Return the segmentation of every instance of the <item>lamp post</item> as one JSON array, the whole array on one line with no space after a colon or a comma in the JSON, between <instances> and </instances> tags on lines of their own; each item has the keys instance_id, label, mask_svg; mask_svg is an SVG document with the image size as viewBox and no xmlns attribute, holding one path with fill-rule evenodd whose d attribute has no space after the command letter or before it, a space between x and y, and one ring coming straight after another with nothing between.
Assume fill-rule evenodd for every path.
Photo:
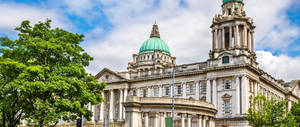
<instances>
[{"instance_id":1,"label":"lamp post","mask_svg":"<svg viewBox=\"0 0 300 127\"><path fill-rule=\"evenodd\" d=\"M174 104L175 90L175 66L173 66L172 79L172 127L174 127Z\"/></svg>"}]
</instances>

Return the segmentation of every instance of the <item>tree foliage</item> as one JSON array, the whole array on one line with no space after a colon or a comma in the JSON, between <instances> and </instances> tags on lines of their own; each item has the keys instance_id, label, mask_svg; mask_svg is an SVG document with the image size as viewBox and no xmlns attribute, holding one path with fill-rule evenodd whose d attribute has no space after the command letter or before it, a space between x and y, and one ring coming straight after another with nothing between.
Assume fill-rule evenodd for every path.
<instances>
[{"instance_id":1,"label":"tree foliage","mask_svg":"<svg viewBox=\"0 0 300 127\"><path fill-rule=\"evenodd\" d=\"M3 120L2 125L6 125L11 127L16 126L20 123L20 119L26 119L30 125L37 126L55 126L60 118L66 121L74 120L82 115L89 120L92 114L84 105L90 104L99 104L103 99L101 93L105 87L105 83L98 83L93 76L87 73L84 68L89 65L89 62L94 59L86 53L80 44L83 40L84 35L71 33L59 28L52 29L50 24L51 20L44 21L31 26L29 21L22 21L21 26L14 29L18 31L18 37L15 41L5 37L0 38L1 47L0 50L1 55L0 58L0 112Z\"/></svg>"},{"instance_id":2,"label":"tree foliage","mask_svg":"<svg viewBox=\"0 0 300 127\"><path fill-rule=\"evenodd\" d=\"M297 103L293 104L291 110L291 114L295 117L295 121L296 120L298 125L300 126L300 99Z\"/></svg>"},{"instance_id":3,"label":"tree foliage","mask_svg":"<svg viewBox=\"0 0 300 127\"><path fill-rule=\"evenodd\" d=\"M285 106L286 102L284 100L282 101L278 101L273 98L272 97L269 101L265 96L260 95L255 97L253 102L251 104L251 108L248 109L248 113L247 117L250 125L251 125L254 127L297 127L295 121L294 116L293 116L290 114L286 115Z\"/></svg>"}]
</instances>

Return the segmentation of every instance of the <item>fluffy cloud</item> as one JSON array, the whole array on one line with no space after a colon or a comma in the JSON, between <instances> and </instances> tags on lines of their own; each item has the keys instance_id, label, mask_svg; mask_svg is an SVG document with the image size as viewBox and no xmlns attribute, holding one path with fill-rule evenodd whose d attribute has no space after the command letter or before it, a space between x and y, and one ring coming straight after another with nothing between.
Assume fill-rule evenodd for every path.
<instances>
[{"instance_id":1,"label":"fluffy cloud","mask_svg":"<svg viewBox=\"0 0 300 127\"><path fill-rule=\"evenodd\" d=\"M71 29L72 27L70 21L58 12L55 10L39 8L27 5L22 4L6 3L0 3L1 12L2 12L1 16L0 25L0 32L7 32L12 30L16 27L20 25L20 23L24 20L29 20L34 24L38 22L39 21L45 21L47 18L52 19L53 23L52 24L57 27L61 27L67 29Z\"/></svg>"},{"instance_id":2,"label":"fluffy cloud","mask_svg":"<svg viewBox=\"0 0 300 127\"><path fill-rule=\"evenodd\" d=\"M300 77L300 57L297 57L293 58L285 55L273 56L271 52L263 51L256 51L257 55L258 59L257 59L260 64L260 67L264 69L264 71L265 71L274 76L275 78L280 79L284 79L288 81L298 79L299 81Z\"/></svg>"},{"instance_id":3,"label":"fluffy cloud","mask_svg":"<svg viewBox=\"0 0 300 127\"><path fill-rule=\"evenodd\" d=\"M167 42L171 51L172 55L177 57L177 63L180 64L206 60L208 57L208 53L211 48L211 32L209 27L215 14L221 13L221 0L216 1L198 0L170 0L158 1L136 0L99 0L103 6L103 11L113 26L112 30L103 38L94 39L86 46L86 50L96 59L87 70L95 74L104 67L108 67L120 71L125 71L127 66L127 62L131 61L131 57L133 53L137 53L141 44L149 37L152 25L155 20L158 21L159 28L161 34L161 38ZM291 24L286 17L285 11L295 0L247 0L245 3L245 8L248 15L253 18L257 27L255 35L256 39L256 45L257 49L262 49L281 50L287 47L299 34L299 29ZM273 70L266 68L269 62L261 62L261 67L269 72L274 74ZM289 79L296 76L290 76L289 70L280 70L287 75L282 78ZM265 59L269 56L264 55L260 55L260 60ZM280 59L282 55L277 58ZM290 58L292 61L294 58Z\"/></svg>"},{"instance_id":4,"label":"fluffy cloud","mask_svg":"<svg viewBox=\"0 0 300 127\"><path fill-rule=\"evenodd\" d=\"M278 50L282 51L284 52L289 45L296 39L299 38L300 33L300 29L296 26L290 23L290 22L287 18L286 9L287 9L292 5L296 4L296 0L247 0L245 4L246 6L246 10L249 16L253 18L257 27L255 33L256 48L259 49L269 49L273 51Z\"/></svg>"}]
</instances>

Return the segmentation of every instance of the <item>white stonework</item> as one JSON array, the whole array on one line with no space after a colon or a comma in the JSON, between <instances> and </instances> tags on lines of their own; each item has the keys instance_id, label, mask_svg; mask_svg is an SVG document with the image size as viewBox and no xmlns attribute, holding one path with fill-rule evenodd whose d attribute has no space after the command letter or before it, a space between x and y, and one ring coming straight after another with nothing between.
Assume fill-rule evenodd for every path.
<instances>
[{"instance_id":1,"label":"white stonework","mask_svg":"<svg viewBox=\"0 0 300 127\"><path fill-rule=\"evenodd\" d=\"M209 53L209 58L207 61L181 65L176 65L176 58L160 50L155 50L151 52L144 52L133 55L133 60L128 63L128 71L124 72L118 72L105 68L96 75L97 80L106 82L107 86L104 93L105 102L98 106L100 110L93 110L95 116L99 116L98 124L102 125L105 120L109 120L110 124L114 126L114 124L127 127L164 127L164 118L168 117L171 113L170 100L171 96L172 74L173 68L175 68L175 98L184 103L178 103L174 105L186 107L184 111L182 108L175 108L176 116L175 126L202 127L245 127L249 126L246 117L248 109L253 98L260 93L269 98L273 97L278 100L287 100L287 109L290 110L292 104L300 98L300 81L294 81L287 83L276 79L259 68L254 50L254 29L255 27L251 18L246 16L243 3L236 1L229 1L222 4L222 14L216 15L211 26L213 36L212 49ZM159 37L158 28L155 23L151 36ZM192 110L188 105L197 106Z\"/></svg>"}]
</instances>

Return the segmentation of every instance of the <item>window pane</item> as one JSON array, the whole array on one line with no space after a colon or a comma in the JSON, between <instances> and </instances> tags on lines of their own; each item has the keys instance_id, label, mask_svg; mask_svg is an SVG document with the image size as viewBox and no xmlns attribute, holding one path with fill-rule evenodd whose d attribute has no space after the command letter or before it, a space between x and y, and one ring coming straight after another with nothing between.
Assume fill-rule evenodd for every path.
<instances>
[{"instance_id":1,"label":"window pane","mask_svg":"<svg viewBox=\"0 0 300 127\"><path fill-rule=\"evenodd\" d=\"M222 63L224 64L229 63L229 56L224 56L222 59Z\"/></svg>"},{"instance_id":2,"label":"window pane","mask_svg":"<svg viewBox=\"0 0 300 127\"><path fill-rule=\"evenodd\" d=\"M165 90L165 94L168 95L169 95L169 87L166 87Z\"/></svg>"},{"instance_id":3,"label":"window pane","mask_svg":"<svg viewBox=\"0 0 300 127\"><path fill-rule=\"evenodd\" d=\"M225 104L225 113L230 113L230 101L225 101L224 104L225 102L224 106Z\"/></svg>"}]
</instances>

